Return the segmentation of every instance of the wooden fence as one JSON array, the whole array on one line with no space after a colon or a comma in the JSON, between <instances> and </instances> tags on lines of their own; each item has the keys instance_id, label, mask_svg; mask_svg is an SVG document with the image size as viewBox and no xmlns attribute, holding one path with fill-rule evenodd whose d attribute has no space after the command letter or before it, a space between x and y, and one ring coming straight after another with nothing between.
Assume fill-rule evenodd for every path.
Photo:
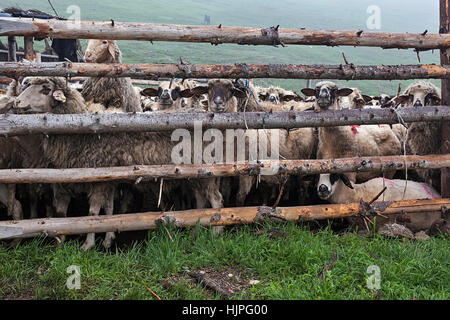
<instances>
[{"instance_id":1,"label":"wooden fence","mask_svg":"<svg viewBox=\"0 0 450 320\"><path fill-rule=\"evenodd\" d=\"M49 76L82 77L90 76L129 77L156 80L162 77L197 78L282 78L309 79L367 79L382 80L405 79L442 79L442 105L421 108L381 109L327 111L319 113L309 112L294 112L215 114L206 113L184 114L49 115L0 115L0 134L8 136L42 133L47 134L71 134L128 131L154 131L193 127L194 121L201 121L204 128L234 129L239 128L287 128L372 124L392 124L400 122L442 121L442 155L378 157L324 160L298 160L224 165L198 166L192 165L142 166L115 168L35 169L0 170L0 183L59 183L121 180L128 181L155 178L181 179L254 174L263 166L272 167L285 174L314 174L330 172L403 170L407 168L433 169L442 168L442 194L444 198L450 198L449 150L450 92L450 63L448 53L450 49L450 17L449 0L440 0L440 34L381 33L358 30L353 31L286 29L277 27L249 28L218 26L188 26L139 23L48 20L17 18L0 18L0 36L8 36L10 41L19 36L25 36L25 58L33 59L33 37L104 39L154 41L204 42L213 44L232 43L243 45L301 45L356 46L424 50L440 49L442 65L356 66L348 63L336 66L314 65L254 65L246 64L224 65L161 64L111 65L62 62L54 63L19 63L15 61L0 63L0 75L13 78L21 76ZM193 225L198 220L205 225L225 225L237 223L250 223L264 217L278 218L283 220L320 219L356 215L362 210L359 204L279 208L256 207L246 208L201 209L169 213L146 213L124 216L29 220L0 223L0 238L22 238L40 234L55 235L123 230L137 230L153 228L159 222L174 221L177 226ZM445 210L450 199L427 200L393 202L374 209L389 213Z\"/></svg>"}]
</instances>

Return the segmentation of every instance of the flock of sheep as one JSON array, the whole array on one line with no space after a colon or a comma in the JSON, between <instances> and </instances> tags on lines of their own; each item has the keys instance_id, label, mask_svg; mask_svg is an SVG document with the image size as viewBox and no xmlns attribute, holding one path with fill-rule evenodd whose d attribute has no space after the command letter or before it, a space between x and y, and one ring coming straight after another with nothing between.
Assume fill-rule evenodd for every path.
<instances>
[{"instance_id":1,"label":"flock of sheep","mask_svg":"<svg viewBox=\"0 0 450 320\"><path fill-rule=\"evenodd\" d=\"M241 206L256 202L261 205L272 205L280 191L280 185L285 183L283 196L286 201L296 199L296 204L316 204L319 199L337 204L372 200L383 188L388 188L379 199L384 201L439 198L439 170L416 170L406 180L403 172L388 172L381 176L372 173L324 174L314 179L292 176L286 181L280 176L242 176L234 178L214 178L167 181L147 181L136 184L119 183L37 184L18 187L17 198L14 185L0 185L0 203L7 207L12 219L23 219L22 198L28 198L30 218L38 218L38 207L44 204L47 216L66 217L71 200L85 194L89 202L89 215L99 215L101 208L107 215L144 210L181 210L195 208ZM320 81L314 88L302 89L303 97L294 92L278 88L259 88L250 81L214 79L203 85L189 79L162 82L157 89L149 88L143 90L133 86L130 78L90 78L85 81L80 92L63 78L47 77L29 77L19 81L13 81L6 94L0 97L0 113L55 113L59 114L145 112L161 113L172 112L200 112L289 111L319 112L323 110L393 107L417 107L440 104L440 90L431 83L420 81L409 86L402 95L373 97L362 95L357 88L339 88L334 82ZM176 144L171 138L171 132L146 132L142 133L124 133L9 137L0 139L0 168L72 168L170 164L172 150ZM326 159L365 156L379 156L413 154L439 154L439 123L419 122L408 125L408 130L402 125L374 125L262 130L268 136L276 134L279 138L280 157L284 159ZM90 40L85 53L86 62L105 63L121 63L121 53L115 41L107 40ZM441 214L421 213L411 216L406 224L412 231L427 229ZM87 250L95 246L95 235L89 233L82 249ZM110 247L115 237L114 232L108 232L103 242L104 247ZM396 221L394 216L388 219L378 218L377 226ZM220 227L215 227L213 231L220 232ZM358 224L357 218L352 223Z\"/></svg>"}]
</instances>

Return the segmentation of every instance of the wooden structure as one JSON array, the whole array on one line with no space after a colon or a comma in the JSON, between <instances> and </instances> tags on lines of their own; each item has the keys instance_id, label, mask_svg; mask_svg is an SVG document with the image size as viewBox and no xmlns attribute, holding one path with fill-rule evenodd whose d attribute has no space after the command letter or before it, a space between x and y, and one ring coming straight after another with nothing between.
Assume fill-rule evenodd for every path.
<instances>
[{"instance_id":1,"label":"wooden structure","mask_svg":"<svg viewBox=\"0 0 450 320\"><path fill-rule=\"evenodd\" d=\"M391 124L401 122L442 121L442 155L315 160L281 161L250 164L213 165L202 169L197 166L137 166L132 168L36 169L0 170L0 183L56 183L122 180L128 181L155 178L175 179L257 174L262 165L272 166L282 174L310 174L353 171L385 171L391 169L419 168L428 169L442 168L442 195L450 198L449 164L450 76L450 23L449 0L440 0L440 34L385 33L354 31L283 29L278 27L260 28L213 26L187 26L144 23L104 22L82 21L73 29L74 21L15 18L0 18L0 36L8 36L8 42L13 44L17 36L25 36L25 57L33 57L32 37L76 38L155 41L203 42L214 44L231 43L243 45L301 45L356 46L424 50L440 49L442 65L377 66L357 66L350 64L336 66L260 65L194 65L182 63L177 65L111 65L67 63L46 63L20 64L9 58L10 62L0 63L0 75L9 77L46 75L51 76L83 77L87 76L130 77L156 80L162 77L197 78L241 78L352 79L375 79L382 80L424 78L442 79L443 105L394 111L390 109L325 111L319 113L299 112L215 114L205 113L185 114L65 115L0 115L0 134L7 136L41 133L58 134L97 133L127 131L172 130L176 128L192 128L194 121L202 121L204 128L288 128L372 124ZM363 210L360 204L335 205L281 208L256 207L190 210L185 212L145 213L120 216L29 220L0 223L0 238L21 238L45 234L53 236L82 233L150 229L161 223L173 222L177 226L191 226L199 221L203 225L226 225L238 223L250 223L267 217L291 221L302 219L319 219L357 215ZM436 211L447 210L450 199L432 199L373 204L375 210L385 214L405 212ZM13 45L9 57L16 57Z\"/></svg>"}]
</instances>

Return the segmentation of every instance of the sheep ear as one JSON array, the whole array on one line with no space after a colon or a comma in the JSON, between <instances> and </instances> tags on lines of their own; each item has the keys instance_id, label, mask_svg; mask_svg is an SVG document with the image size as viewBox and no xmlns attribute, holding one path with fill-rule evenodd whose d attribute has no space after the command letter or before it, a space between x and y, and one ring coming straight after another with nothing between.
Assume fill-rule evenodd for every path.
<instances>
[{"instance_id":1,"label":"sheep ear","mask_svg":"<svg viewBox=\"0 0 450 320\"><path fill-rule=\"evenodd\" d=\"M114 62L116 62L116 46L114 41L108 41L108 51L109 53L112 57Z\"/></svg>"},{"instance_id":2,"label":"sheep ear","mask_svg":"<svg viewBox=\"0 0 450 320\"><path fill-rule=\"evenodd\" d=\"M344 174L339 174L339 177L344 184L351 189L354 189L351 183L349 178Z\"/></svg>"},{"instance_id":3,"label":"sheep ear","mask_svg":"<svg viewBox=\"0 0 450 320\"><path fill-rule=\"evenodd\" d=\"M238 89L235 88L233 89L232 90L233 97L234 96L238 98L243 98L247 97L246 93Z\"/></svg>"},{"instance_id":4,"label":"sheep ear","mask_svg":"<svg viewBox=\"0 0 450 320\"><path fill-rule=\"evenodd\" d=\"M141 93L142 95L147 96L153 97L158 96L158 90L157 90L153 88L147 88L141 91Z\"/></svg>"},{"instance_id":5,"label":"sheep ear","mask_svg":"<svg viewBox=\"0 0 450 320\"><path fill-rule=\"evenodd\" d=\"M408 102L409 100L409 95L401 95L395 100L397 101L395 101L397 105L399 104L403 104Z\"/></svg>"},{"instance_id":6,"label":"sheep ear","mask_svg":"<svg viewBox=\"0 0 450 320\"><path fill-rule=\"evenodd\" d=\"M372 98L374 100L381 101L381 96L376 96Z\"/></svg>"},{"instance_id":7,"label":"sheep ear","mask_svg":"<svg viewBox=\"0 0 450 320\"><path fill-rule=\"evenodd\" d=\"M300 101L304 101L304 99L299 95L295 92L293 93L295 93L294 97L294 101L298 102Z\"/></svg>"},{"instance_id":8,"label":"sheep ear","mask_svg":"<svg viewBox=\"0 0 450 320\"><path fill-rule=\"evenodd\" d=\"M315 96L316 94L316 90L309 88L305 88L300 91L306 96Z\"/></svg>"},{"instance_id":9,"label":"sheep ear","mask_svg":"<svg viewBox=\"0 0 450 320\"><path fill-rule=\"evenodd\" d=\"M52 95L53 95L53 98L58 101L65 103L67 99L62 90L55 90Z\"/></svg>"},{"instance_id":10,"label":"sheep ear","mask_svg":"<svg viewBox=\"0 0 450 320\"><path fill-rule=\"evenodd\" d=\"M180 93L180 96L183 98L190 98L194 95L191 89L184 89L186 90L182 90Z\"/></svg>"},{"instance_id":11,"label":"sheep ear","mask_svg":"<svg viewBox=\"0 0 450 320\"><path fill-rule=\"evenodd\" d=\"M363 99L364 99L365 103L367 103L375 99L367 95L362 95Z\"/></svg>"},{"instance_id":12,"label":"sheep ear","mask_svg":"<svg viewBox=\"0 0 450 320\"><path fill-rule=\"evenodd\" d=\"M200 95L208 93L208 87L204 86L199 86L192 89L190 89L190 91L192 94L192 96L200 96Z\"/></svg>"},{"instance_id":13,"label":"sheep ear","mask_svg":"<svg viewBox=\"0 0 450 320\"><path fill-rule=\"evenodd\" d=\"M353 89L345 88L341 89L340 88L337 92L337 95L340 96L346 96L350 95L353 91Z\"/></svg>"}]
</instances>

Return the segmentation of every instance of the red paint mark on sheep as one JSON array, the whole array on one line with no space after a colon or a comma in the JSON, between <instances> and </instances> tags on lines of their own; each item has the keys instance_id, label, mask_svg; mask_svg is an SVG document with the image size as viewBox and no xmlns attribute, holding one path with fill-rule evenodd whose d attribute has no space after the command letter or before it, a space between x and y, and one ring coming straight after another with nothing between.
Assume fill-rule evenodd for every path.
<instances>
[{"instance_id":1,"label":"red paint mark on sheep","mask_svg":"<svg viewBox=\"0 0 450 320\"><path fill-rule=\"evenodd\" d=\"M441 198L441 196L435 192L433 191L435 190L430 190L429 186L427 184L423 183L421 184L424 190L427 194L429 196L433 199L437 199Z\"/></svg>"},{"instance_id":2,"label":"red paint mark on sheep","mask_svg":"<svg viewBox=\"0 0 450 320\"><path fill-rule=\"evenodd\" d=\"M354 135L355 133L355 136L358 132L358 129L357 128L361 126L359 125L350 125L350 127Z\"/></svg>"}]
</instances>

